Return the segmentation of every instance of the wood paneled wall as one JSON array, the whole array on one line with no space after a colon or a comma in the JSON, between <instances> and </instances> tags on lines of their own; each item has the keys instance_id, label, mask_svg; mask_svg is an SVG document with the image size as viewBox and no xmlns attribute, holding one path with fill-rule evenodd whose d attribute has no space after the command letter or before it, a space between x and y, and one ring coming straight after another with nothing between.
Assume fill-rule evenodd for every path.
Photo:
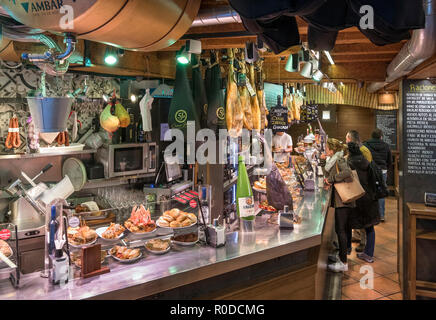
<instances>
[{"instance_id":1,"label":"wood paneled wall","mask_svg":"<svg viewBox=\"0 0 436 320\"><path fill-rule=\"evenodd\" d=\"M345 142L345 136L348 131L353 130L357 130L360 134L362 141L368 140L371 136L372 131L375 129L375 114L374 110L367 108L344 105L327 105L319 107L319 116L322 117L322 110L330 110L331 116L331 120L321 120L321 123L324 129L330 137L336 138ZM299 135L306 134L307 124L300 124L296 125L292 125L289 131L293 139L295 144ZM317 121L312 123L312 128L319 128Z\"/></svg>"}]
</instances>

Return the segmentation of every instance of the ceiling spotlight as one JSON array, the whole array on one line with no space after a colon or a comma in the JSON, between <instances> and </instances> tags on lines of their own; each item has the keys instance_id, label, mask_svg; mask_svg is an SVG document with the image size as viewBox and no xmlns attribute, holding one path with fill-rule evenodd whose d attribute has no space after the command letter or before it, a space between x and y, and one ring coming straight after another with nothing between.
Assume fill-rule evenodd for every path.
<instances>
[{"instance_id":1,"label":"ceiling spotlight","mask_svg":"<svg viewBox=\"0 0 436 320\"><path fill-rule=\"evenodd\" d=\"M135 103L137 99L136 95L132 94L130 97L130 100L133 102L131 103Z\"/></svg>"},{"instance_id":2,"label":"ceiling spotlight","mask_svg":"<svg viewBox=\"0 0 436 320\"><path fill-rule=\"evenodd\" d=\"M310 62L306 62L303 67L300 73L300 75L306 78L312 78L313 68L313 64Z\"/></svg>"},{"instance_id":3,"label":"ceiling spotlight","mask_svg":"<svg viewBox=\"0 0 436 320\"><path fill-rule=\"evenodd\" d=\"M324 51L324 53L329 61L331 65L335 65L335 64L331 55L328 51Z\"/></svg>"},{"instance_id":4,"label":"ceiling spotlight","mask_svg":"<svg viewBox=\"0 0 436 320\"><path fill-rule=\"evenodd\" d=\"M108 65L115 65L118 61L118 55L116 50L114 47L108 46L106 49L104 57L104 62Z\"/></svg>"},{"instance_id":5,"label":"ceiling spotlight","mask_svg":"<svg viewBox=\"0 0 436 320\"><path fill-rule=\"evenodd\" d=\"M191 58L191 54L190 53L186 51L185 46L184 46L177 52L176 56L176 60L177 58L178 63L182 64L186 64L190 63Z\"/></svg>"},{"instance_id":6,"label":"ceiling spotlight","mask_svg":"<svg viewBox=\"0 0 436 320\"><path fill-rule=\"evenodd\" d=\"M324 76L324 75L321 70L317 70L313 73L312 78L312 80L317 81L315 82L320 82Z\"/></svg>"}]
</instances>

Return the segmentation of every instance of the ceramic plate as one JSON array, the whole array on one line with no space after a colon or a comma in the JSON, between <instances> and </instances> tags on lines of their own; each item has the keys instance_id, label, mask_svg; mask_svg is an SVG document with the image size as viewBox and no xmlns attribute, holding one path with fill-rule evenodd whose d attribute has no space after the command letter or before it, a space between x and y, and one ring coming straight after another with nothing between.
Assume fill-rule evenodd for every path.
<instances>
[{"instance_id":1,"label":"ceramic plate","mask_svg":"<svg viewBox=\"0 0 436 320\"><path fill-rule=\"evenodd\" d=\"M173 243L181 246L194 246L199 240L198 238L196 241L192 242L187 242L172 240Z\"/></svg>"},{"instance_id":2,"label":"ceramic plate","mask_svg":"<svg viewBox=\"0 0 436 320\"><path fill-rule=\"evenodd\" d=\"M172 229L176 230L179 229L184 229L189 228L195 225L196 224L198 223L196 222L188 226L182 227L177 227L161 226L159 223L159 221L156 221L157 226L161 227L159 228Z\"/></svg>"},{"instance_id":3,"label":"ceramic plate","mask_svg":"<svg viewBox=\"0 0 436 320\"><path fill-rule=\"evenodd\" d=\"M147 247L147 243L144 245L147 251L154 254L159 255L165 254L166 253L170 251L171 249L171 241L169 246L166 250L160 251L152 250Z\"/></svg>"},{"instance_id":4,"label":"ceramic plate","mask_svg":"<svg viewBox=\"0 0 436 320\"><path fill-rule=\"evenodd\" d=\"M107 239L102 236L102 234L110 227L108 226L106 227L101 227L97 229L96 228L96 233L97 233L99 237L105 241L110 242L117 242L124 236L124 232L120 234L117 238L111 239Z\"/></svg>"},{"instance_id":5,"label":"ceramic plate","mask_svg":"<svg viewBox=\"0 0 436 320\"><path fill-rule=\"evenodd\" d=\"M140 252L139 256L135 258L131 259L121 259L110 253L111 256L116 260L123 263L130 263L134 262L138 260L142 257L142 252Z\"/></svg>"},{"instance_id":6,"label":"ceramic plate","mask_svg":"<svg viewBox=\"0 0 436 320\"><path fill-rule=\"evenodd\" d=\"M72 243L69 240L69 246L73 247L74 248L81 248L89 246L93 244L97 241L98 237L97 235L96 238L91 242L84 244L77 245Z\"/></svg>"}]
</instances>

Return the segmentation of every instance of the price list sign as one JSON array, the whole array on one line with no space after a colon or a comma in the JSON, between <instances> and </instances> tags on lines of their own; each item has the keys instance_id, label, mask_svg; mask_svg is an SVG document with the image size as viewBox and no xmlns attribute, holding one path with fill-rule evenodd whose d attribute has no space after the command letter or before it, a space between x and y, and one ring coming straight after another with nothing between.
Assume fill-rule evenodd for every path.
<instances>
[{"instance_id":1,"label":"price list sign","mask_svg":"<svg viewBox=\"0 0 436 320\"><path fill-rule=\"evenodd\" d=\"M376 127L383 131L383 141L389 145L391 150L398 150L397 139L397 110L393 110L385 111L380 110L376 112Z\"/></svg>"},{"instance_id":2,"label":"price list sign","mask_svg":"<svg viewBox=\"0 0 436 320\"><path fill-rule=\"evenodd\" d=\"M403 83L403 141L405 161L404 174L417 175L436 176L436 85L428 81L405 80Z\"/></svg>"}]
</instances>

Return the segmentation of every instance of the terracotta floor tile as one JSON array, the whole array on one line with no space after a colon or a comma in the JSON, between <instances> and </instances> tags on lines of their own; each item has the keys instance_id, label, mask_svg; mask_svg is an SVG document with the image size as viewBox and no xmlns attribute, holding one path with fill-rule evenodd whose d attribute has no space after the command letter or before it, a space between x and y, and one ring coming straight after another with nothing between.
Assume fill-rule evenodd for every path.
<instances>
[{"instance_id":1,"label":"terracotta floor tile","mask_svg":"<svg viewBox=\"0 0 436 320\"><path fill-rule=\"evenodd\" d=\"M380 257L379 259L390 264L397 265L397 256L395 255L391 255L393 256L388 256Z\"/></svg>"},{"instance_id":2,"label":"terracotta floor tile","mask_svg":"<svg viewBox=\"0 0 436 320\"><path fill-rule=\"evenodd\" d=\"M376 245L374 252L374 257L378 259L382 259L386 257L392 256L396 256L397 254L397 253L390 250L381 245L379 246Z\"/></svg>"},{"instance_id":3,"label":"terracotta floor tile","mask_svg":"<svg viewBox=\"0 0 436 320\"><path fill-rule=\"evenodd\" d=\"M388 297L393 300L403 300L403 297L401 292L391 295L388 296Z\"/></svg>"},{"instance_id":4,"label":"terracotta floor tile","mask_svg":"<svg viewBox=\"0 0 436 320\"><path fill-rule=\"evenodd\" d=\"M360 243L353 243L353 252L348 256L349 264L349 271L345 273L342 282L342 294L344 298L355 300L373 300L378 299L383 300L402 299L399 286L397 270L397 227L398 211L397 200L389 197L386 201L386 222L375 226L376 234L376 245L374 255L375 261L373 264L369 264L364 261L357 258L355 249ZM374 273L374 290L360 288L360 280L365 275L360 273L361 267L367 265L373 267Z\"/></svg>"},{"instance_id":5,"label":"terracotta floor tile","mask_svg":"<svg viewBox=\"0 0 436 320\"><path fill-rule=\"evenodd\" d=\"M399 274L397 273L393 273L391 274L385 275L385 277L390 279L391 280L395 281L395 282L399 283Z\"/></svg>"},{"instance_id":6,"label":"terracotta floor tile","mask_svg":"<svg viewBox=\"0 0 436 320\"><path fill-rule=\"evenodd\" d=\"M342 290L342 294L348 297L353 300L373 300L384 297L383 296L383 295L373 290L369 289L363 289L360 287L360 283L356 283L343 287Z\"/></svg>"},{"instance_id":7,"label":"terracotta floor tile","mask_svg":"<svg viewBox=\"0 0 436 320\"><path fill-rule=\"evenodd\" d=\"M400 292L400 287L398 283L387 278L384 277L374 278L374 290L375 290L384 296L386 296Z\"/></svg>"},{"instance_id":8,"label":"terracotta floor tile","mask_svg":"<svg viewBox=\"0 0 436 320\"><path fill-rule=\"evenodd\" d=\"M347 274L344 274L342 281L342 287L358 282L358 280L351 277Z\"/></svg>"},{"instance_id":9,"label":"terracotta floor tile","mask_svg":"<svg viewBox=\"0 0 436 320\"><path fill-rule=\"evenodd\" d=\"M385 262L381 260L377 260L372 264L370 265L374 268L374 272L380 274L380 275L384 275L393 273L397 272L397 265L395 264L390 264Z\"/></svg>"},{"instance_id":10,"label":"terracotta floor tile","mask_svg":"<svg viewBox=\"0 0 436 320\"><path fill-rule=\"evenodd\" d=\"M398 251L397 250L397 245L396 241L394 242L391 241L391 242L384 244L384 246L385 248L390 250L394 252Z\"/></svg>"},{"instance_id":11,"label":"terracotta floor tile","mask_svg":"<svg viewBox=\"0 0 436 320\"><path fill-rule=\"evenodd\" d=\"M387 243L396 240L397 235L390 232L388 232L385 230L376 232L376 243Z\"/></svg>"}]
</instances>

